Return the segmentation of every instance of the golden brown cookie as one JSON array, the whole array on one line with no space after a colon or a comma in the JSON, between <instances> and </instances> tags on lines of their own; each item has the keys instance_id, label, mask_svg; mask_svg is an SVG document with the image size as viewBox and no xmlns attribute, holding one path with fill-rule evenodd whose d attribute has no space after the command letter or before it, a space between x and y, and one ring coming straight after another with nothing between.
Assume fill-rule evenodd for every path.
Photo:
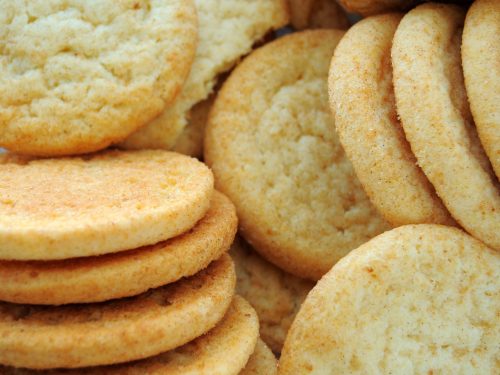
<instances>
[{"instance_id":1,"label":"golden brown cookie","mask_svg":"<svg viewBox=\"0 0 500 375\"><path fill-rule=\"evenodd\" d=\"M193 106L207 98L213 90L217 80L217 76L233 67L240 57L248 53L251 49L253 44L264 36L267 32L285 25L288 21L288 12L286 0L195 0L199 21L199 40L195 59L189 76L179 96L173 104L154 120L129 137L120 146L129 149L154 148L171 149L176 144L178 139L188 122L188 114Z\"/></svg>"},{"instance_id":2,"label":"golden brown cookie","mask_svg":"<svg viewBox=\"0 0 500 375\"><path fill-rule=\"evenodd\" d=\"M405 16L398 27L394 39L392 50L392 63L394 71L394 84L398 112L407 138L421 168L435 188L437 193L453 217L470 233L494 249L500 250L500 185L493 172L478 138L467 100L461 65L460 48L465 11L459 6L429 3L417 7Z\"/></svg>"},{"instance_id":3,"label":"golden brown cookie","mask_svg":"<svg viewBox=\"0 0 500 375\"><path fill-rule=\"evenodd\" d=\"M230 254L234 261L236 270L237 279L236 290L242 296L255 308L259 318L261 336L264 341L275 353L280 353L287 334L288 330L308 293L313 288L314 283L294 276L283 271L261 257L245 242L237 236L230 250Z\"/></svg>"},{"instance_id":4,"label":"golden brown cookie","mask_svg":"<svg viewBox=\"0 0 500 375\"><path fill-rule=\"evenodd\" d=\"M492 374L498 371L498 345L500 334L500 254L458 229L439 225L412 225L400 227L376 237L352 252L335 265L318 283L308 296L291 327L280 359L279 374L422 374Z\"/></svg>"},{"instance_id":5,"label":"golden brown cookie","mask_svg":"<svg viewBox=\"0 0 500 375\"><path fill-rule=\"evenodd\" d=\"M338 260L363 242L389 228L373 207L360 184L335 132L335 124L328 105L327 82L329 63L335 47L344 32L336 30L315 30L296 33L283 37L256 50L236 68L220 90L210 114L205 139L205 160L214 172L218 189L226 194L236 206L242 236L267 259L287 271L300 277L318 279Z\"/></svg>"},{"instance_id":6,"label":"golden brown cookie","mask_svg":"<svg viewBox=\"0 0 500 375\"><path fill-rule=\"evenodd\" d=\"M326 28L347 29L350 24L345 11L339 6L335 0L289 0L291 19L291 23L294 28L298 30L309 28Z\"/></svg>"},{"instance_id":7,"label":"golden brown cookie","mask_svg":"<svg viewBox=\"0 0 500 375\"><path fill-rule=\"evenodd\" d=\"M104 0L97 3L81 1L54 0L49 2L2 1L0 21L1 34L0 63L0 146L21 153L47 156L77 154L95 151L122 140L158 115L176 97L190 70L197 44L197 19L193 0L123 1Z\"/></svg>"},{"instance_id":8,"label":"golden brown cookie","mask_svg":"<svg viewBox=\"0 0 500 375\"><path fill-rule=\"evenodd\" d=\"M394 11L398 11L405 10L409 8L418 1L416 0L337 0L348 12L355 13L366 16Z\"/></svg>"},{"instance_id":9,"label":"golden brown cookie","mask_svg":"<svg viewBox=\"0 0 500 375\"><path fill-rule=\"evenodd\" d=\"M370 17L354 25L346 34L337 47L330 67L329 84L330 102L340 140L365 190L373 203L388 221L395 226L423 223L450 224L454 222L435 192L433 187L417 164L397 117L392 78L391 53L392 38L403 15L395 13Z\"/></svg>"},{"instance_id":10,"label":"golden brown cookie","mask_svg":"<svg viewBox=\"0 0 500 375\"><path fill-rule=\"evenodd\" d=\"M277 361L274 355L271 351L261 339L259 339L253 353L250 357L245 367L238 375L277 375Z\"/></svg>"},{"instance_id":11,"label":"golden brown cookie","mask_svg":"<svg viewBox=\"0 0 500 375\"><path fill-rule=\"evenodd\" d=\"M221 320L230 304L234 292L235 280L234 266L229 256L225 254L221 259L214 262L206 269L191 277L153 290L135 297L93 304L57 306L20 305L0 302L0 364L37 369L58 368L72 368L120 363L149 357L178 347L203 334L213 327Z\"/></svg>"},{"instance_id":12,"label":"golden brown cookie","mask_svg":"<svg viewBox=\"0 0 500 375\"><path fill-rule=\"evenodd\" d=\"M52 305L75 303L97 302L136 295L165 284L172 283L183 277L190 276L207 267L210 262L218 258L228 250L236 232L237 220L234 207L226 197L215 191L211 206L206 215L188 232L169 240L134 250L99 256L55 261L0 261L0 300L17 303Z\"/></svg>"},{"instance_id":13,"label":"golden brown cookie","mask_svg":"<svg viewBox=\"0 0 500 375\"><path fill-rule=\"evenodd\" d=\"M500 45L499 41L500 31L500 2L496 0L476 0L467 13L463 32L461 53L467 94L474 119L480 139L496 173L497 178L500 178L500 53Z\"/></svg>"},{"instance_id":14,"label":"golden brown cookie","mask_svg":"<svg viewBox=\"0 0 500 375\"><path fill-rule=\"evenodd\" d=\"M0 259L17 260L41 260L62 259L111 253L157 243L188 231L208 210L213 190L213 176L208 168L196 160L183 155L162 151L121 152L116 151L108 151L83 157L35 160L4 157L0 162Z\"/></svg>"}]
</instances>

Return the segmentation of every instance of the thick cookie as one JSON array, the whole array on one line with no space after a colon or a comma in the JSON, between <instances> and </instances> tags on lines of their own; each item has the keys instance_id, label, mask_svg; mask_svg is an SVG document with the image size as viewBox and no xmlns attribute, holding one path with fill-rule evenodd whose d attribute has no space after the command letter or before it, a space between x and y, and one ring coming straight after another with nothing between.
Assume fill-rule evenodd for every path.
<instances>
[{"instance_id":1,"label":"thick cookie","mask_svg":"<svg viewBox=\"0 0 500 375\"><path fill-rule=\"evenodd\" d=\"M434 187L451 214L467 231L494 249L500 250L500 187L477 136L467 100L461 66L460 49L463 23L466 12L458 6L428 3L417 7L405 16L398 27L393 41L392 58L397 109L407 138L420 166Z\"/></svg>"},{"instance_id":2,"label":"thick cookie","mask_svg":"<svg viewBox=\"0 0 500 375\"><path fill-rule=\"evenodd\" d=\"M174 282L183 277L190 276L207 267L210 262L218 258L228 250L236 232L237 220L234 207L228 199L216 191L211 206L206 215L190 231L170 240L138 249L100 256L54 261L0 261L0 300L18 303L54 305L73 303L97 302L136 295L156 287Z\"/></svg>"},{"instance_id":3,"label":"thick cookie","mask_svg":"<svg viewBox=\"0 0 500 375\"><path fill-rule=\"evenodd\" d=\"M238 293L251 303L256 310L260 324L260 333L262 338L275 353L280 353L288 331L302 303L315 283L299 278L285 272L268 262L253 251L250 246L237 236L230 250L230 254L234 261L236 270L237 280L236 289Z\"/></svg>"},{"instance_id":4,"label":"thick cookie","mask_svg":"<svg viewBox=\"0 0 500 375\"><path fill-rule=\"evenodd\" d=\"M418 166L397 117L392 78L391 55L392 38L403 15L397 14L388 14L368 18L358 23L348 30L336 49L330 68L329 82L330 102L340 140L365 190L373 203L388 221L395 226L424 223L451 224L453 220L435 193L434 188Z\"/></svg>"},{"instance_id":5,"label":"thick cookie","mask_svg":"<svg viewBox=\"0 0 500 375\"><path fill-rule=\"evenodd\" d=\"M288 22L288 14L286 0L195 0L199 21L199 41L195 59L189 76L179 96L173 104L154 120L128 138L121 146L128 149L149 148L157 148L170 149L174 146L186 125L189 111L194 105L207 98L213 90L217 80L218 75L230 69L237 61L241 57L250 51L254 43L265 35L270 30L279 28Z\"/></svg>"},{"instance_id":6,"label":"thick cookie","mask_svg":"<svg viewBox=\"0 0 500 375\"><path fill-rule=\"evenodd\" d=\"M206 269L193 276L134 297L95 304L73 305L53 307L49 306L23 305L0 303L0 363L4 365L37 369L58 368L72 368L120 363L149 357L180 346L203 334L212 328L221 320L230 304L234 292L235 282L234 266L229 256L225 254L221 259L214 262Z\"/></svg>"},{"instance_id":7,"label":"thick cookie","mask_svg":"<svg viewBox=\"0 0 500 375\"><path fill-rule=\"evenodd\" d=\"M17 260L40 260L61 259L102 254L137 248L141 246L154 244L181 234L192 228L205 214L209 207L213 189L213 176L208 168L196 160L183 155L162 151L150 151L128 152L109 151L84 157L36 160L2 157L0 161L0 259Z\"/></svg>"},{"instance_id":8,"label":"thick cookie","mask_svg":"<svg viewBox=\"0 0 500 375\"><path fill-rule=\"evenodd\" d=\"M261 344L257 340L257 347L252 355L258 335L258 322L255 312L248 303L239 297L235 296L224 318L211 330L206 334L180 347L153 357L138 361L124 364L81 369L36 371L0 366L0 372L4 375L143 375L198 375L203 374L232 375L238 373L248 375L271 375L276 372L248 372L246 367L240 372L247 360L249 369L255 368L256 361L269 360L267 353L264 359Z\"/></svg>"},{"instance_id":9,"label":"thick cookie","mask_svg":"<svg viewBox=\"0 0 500 375\"><path fill-rule=\"evenodd\" d=\"M467 94L474 119L480 139L495 171L497 177L500 178L500 55L500 45L499 41L500 31L500 2L496 0L476 0L467 13L463 33L461 53Z\"/></svg>"},{"instance_id":10,"label":"thick cookie","mask_svg":"<svg viewBox=\"0 0 500 375\"><path fill-rule=\"evenodd\" d=\"M339 6L335 0L289 0L291 19L291 23L294 28L298 30L309 28L326 28L347 29L350 24L345 11Z\"/></svg>"},{"instance_id":11,"label":"thick cookie","mask_svg":"<svg viewBox=\"0 0 500 375\"><path fill-rule=\"evenodd\" d=\"M242 235L258 251L270 261L289 272L305 278L318 279L331 268L335 262L362 243L389 228L373 207L361 186L335 132L335 124L329 108L326 83L331 55L344 32L335 30L316 30L297 33L283 37L256 50L235 69L220 91L210 113L205 142L205 160L212 167L218 188L227 195L236 206Z\"/></svg>"},{"instance_id":12,"label":"thick cookie","mask_svg":"<svg viewBox=\"0 0 500 375\"><path fill-rule=\"evenodd\" d=\"M122 140L158 115L176 97L190 70L197 44L197 21L193 0L123 1L103 0L98 3L61 0L30 2L1 0L0 5L0 91L0 146L16 152L46 156L74 154L95 151Z\"/></svg>"},{"instance_id":13,"label":"thick cookie","mask_svg":"<svg viewBox=\"0 0 500 375\"><path fill-rule=\"evenodd\" d=\"M407 9L417 2L417 0L337 0L348 12L355 13L366 16L393 11L399 11Z\"/></svg>"},{"instance_id":14,"label":"thick cookie","mask_svg":"<svg viewBox=\"0 0 500 375\"><path fill-rule=\"evenodd\" d=\"M495 374L498 369L498 346L500 334L500 254L488 248L484 244L455 228L436 225L412 225L400 227L377 237L356 249L335 265L329 273L322 278L308 296L290 330L280 359L279 374L291 374Z\"/></svg>"},{"instance_id":15,"label":"thick cookie","mask_svg":"<svg viewBox=\"0 0 500 375\"><path fill-rule=\"evenodd\" d=\"M276 359L274 355L271 351L261 339L259 339L256 346L254 351L247 363L245 367L238 375L277 375L277 363Z\"/></svg>"}]
</instances>

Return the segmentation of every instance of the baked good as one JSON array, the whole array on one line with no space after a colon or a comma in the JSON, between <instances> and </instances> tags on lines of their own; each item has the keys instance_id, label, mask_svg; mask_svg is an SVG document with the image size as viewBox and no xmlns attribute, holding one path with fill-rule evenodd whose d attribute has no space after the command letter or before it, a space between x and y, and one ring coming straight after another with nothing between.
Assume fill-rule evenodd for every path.
<instances>
[{"instance_id":1,"label":"baked good","mask_svg":"<svg viewBox=\"0 0 500 375\"><path fill-rule=\"evenodd\" d=\"M298 30L309 28L326 28L347 29L350 24L345 11L333 0L288 0L290 7L291 23L294 28Z\"/></svg>"}]
</instances>

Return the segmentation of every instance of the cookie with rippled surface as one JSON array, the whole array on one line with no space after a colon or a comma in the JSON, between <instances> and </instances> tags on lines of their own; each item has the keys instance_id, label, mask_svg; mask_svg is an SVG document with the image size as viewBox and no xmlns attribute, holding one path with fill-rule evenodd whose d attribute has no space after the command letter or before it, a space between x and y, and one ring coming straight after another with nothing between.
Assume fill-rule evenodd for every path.
<instances>
[{"instance_id":1,"label":"cookie with rippled surface","mask_svg":"<svg viewBox=\"0 0 500 375\"><path fill-rule=\"evenodd\" d=\"M460 50L465 13L464 9L455 5L428 3L417 7L404 16L396 31L391 52L397 110L407 138L420 166L450 213L459 224L470 233L494 249L500 250L500 185L479 140L467 100L461 63Z\"/></svg>"},{"instance_id":2,"label":"cookie with rippled surface","mask_svg":"<svg viewBox=\"0 0 500 375\"><path fill-rule=\"evenodd\" d=\"M291 19L291 23L295 29L300 30L308 28L326 28L347 29L349 26L349 21L346 12L339 6L335 0L289 0Z\"/></svg>"},{"instance_id":3,"label":"cookie with rippled surface","mask_svg":"<svg viewBox=\"0 0 500 375\"><path fill-rule=\"evenodd\" d=\"M37 371L0 366L0 370L3 375L109 375L161 375L165 374L180 375L217 374L217 375L252 374L270 375L274 372L250 372L257 367L255 363L265 361L271 366L268 355L262 353L261 345L257 340L258 336L258 321L255 312L249 304L240 297L235 296L224 317L214 328L204 335L176 349L143 360L117 365L81 369ZM257 341L257 347L254 352L255 341ZM248 360L247 366L243 369ZM276 366L275 362L271 365Z\"/></svg>"},{"instance_id":4,"label":"cookie with rippled surface","mask_svg":"<svg viewBox=\"0 0 500 375\"><path fill-rule=\"evenodd\" d=\"M157 243L179 235L191 229L207 212L213 192L213 175L205 165L187 156L165 151L145 151L129 152L108 151L80 157L35 160L27 158L3 156L0 162L0 260L49 260L98 255L132 249Z\"/></svg>"},{"instance_id":5,"label":"cookie with rippled surface","mask_svg":"<svg viewBox=\"0 0 500 375\"><path fill-rule=\"evenodd\" d=\"M498 345L500 334L500 254L457 228L423 224L399 227L373 239L352 252L335 265L318 283L308 296L291 327L280 359L279 374L364 374L377 372L384 374L432 373L493 374L498 370Z\"/></svg>"},{"instance_id":6,"label":"cookie with rippled surface","mask_svg":"<svg viewBox=\"0 0 500 375\"><path fill-rule=\"evenodd\" d=\"M500 32L500 2L496 0L476 0L470 8L466 17L463 33L461 50L466 90L471 109L481 142L491 162L497 177L500 178L500 66L500 46L498 39Z\"/></svg>"},{"instance_id":7,"label":"cookie with rippled surface","mask_svg":"<svg viewBox=\"0 0 500 375\"><path fill-rule=\"evenodd\" d=\"M190 276L203 269L229 249L236 233L237 221L234 207L226 197L215 191L211 206L206 215L188 232L169 240L134 250L99 256L55 261L0 261L0 300L17 303L52 305L97 302L136 295L156 287L176 281L182 277Z\"/></svg>"},{"instance_id":8,"label":"cookie with rippled surface","mask_svg":"<svg viewBox=\"0 0 500 375\"><path fill-rule=\"evenodd\" d=\"M256 50L236 68L220 90L211 111L205 137L205 160L212 169L218 189L227 195L236 206L242 236L267 259L287 271L303 278L318 279L331 268L335 262L362 243L389 228L370 202L340 144L328 103L327 82L329 64L335 48L344 32L336 30L314 30L296 33L283 37Z\"/></svg>"},{"instance_id":9,"label":"cookie with rippled surface","mask_svg":"<svg viewBox=\"0 0 500 375\"><path fill-rule=\"evenodd\" d=\"M191 0L132 1L102 1L97 4L84 1L52 0L25 3L21 1L1 1L0 26L2 30L0 56L0 89L3 93L0 99L0 146L21 153L45 156L79 154L95 151L122 140L161 113L176 96L187 77L195 54L197 42L197 22L195 6Z\"/></svg>"},{"instance_id":10,"label":"cookie with rippled surface","mask_svg":"<svg viewBox=\"0 0 500 375\"><path fill-rule=\"evenodd\" d=\"M229 256L225 255L220 259L214 262L206 269L191 277L150 291L135 297L91 304L56 306L22 305L0 302L0 364L37 369L60 368L73 368L121 363L153 356L180 346L207 332L221 320L229 306L234 293L235 281L234 265Z\"/></svg>"},{"instance_id":11,"label":"cookie with rippled surface","mask_svg":"<svg viewBox=\"0 0 500 375\"><path fill-rule=\"evenodd\" d=\"M208 97L213 91L219 74L229 70L241 57L250 51L254 43L264 37L266 33L287 24L289 18L286 0L195 0L199 21L199 40L195 59L190 74L177 99L161 115L126 139L120 146L129 149L155 148L170 149L174 147L188 123L188 115L191 108Z\"/></svg>"},{"instance_id":12,"label":"cookie with rippled surface","mask_svg":"<svg viewBox=\"0 0 500 375\"><path fill-rule=\"evenodd\" d=\"M343 146L353 165L359 178L371 200L387 220L396 226L407 224L429 223L450 224L454 222L435 192L433 187L417 164L397 117L392 78L391 55L392 38L403 15L396 13L370 17L361 21L348 30L336 49L330 68L329 82L330 104L335 117L335 125Z\"/></svg>"}]
</instances>

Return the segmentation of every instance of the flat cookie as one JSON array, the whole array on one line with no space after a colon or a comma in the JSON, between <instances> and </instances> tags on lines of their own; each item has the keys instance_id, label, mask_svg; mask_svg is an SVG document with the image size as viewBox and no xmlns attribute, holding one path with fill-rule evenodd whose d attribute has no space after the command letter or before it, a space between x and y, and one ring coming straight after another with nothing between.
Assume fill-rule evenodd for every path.
<instances>
[{"instance_id":1,"label":"flat cookie","mask_svg":"<svg viewBox=\"0 0 500 375\"><path fill-rule=\"evenodd\" d=\"M416 0L337 0L348 12L355 13L365 16L368 16L381 13L385 13L393 11L398 11L405 10L409 8L418 1Z\"/></svg>"},{"instance_id":2,"label":"flat cookie","mask_svg":"<svg viewBox=\"0 0 500 375\"><path fill-rule=\"evenodd\" d=\"M298 278L281 270L261 257L246 243L237 236L230 250L230 254L234 261L236 270L237 280L236 289L238 293L251 303L256 310L259 320L261 337L275 353L280 353L288 331L302 303L314 285L312 282Z\"/></svg>"},{"instance_id":3,"label":"flat cookie","mask_svg":"<svg viewBox=\"0 0 500 375\"><path fill-rule=\"evenodd\" d=\"M277 361L274 355L271 351L261 339L259 339L256 346L254 351L247 363L245 367L238 375L277 375Z\"/></svg>"},{"instance_id":4,"label":"flat cookie","mask_svg":"<svg viewBox=\"0 0 500 375\"><path fill-rule=\"evenodd\" d=\"M294 28L298 30L309 28L326 28L347 29L350 24L345 11L333 0L289 0L291 19L291 23Z\"/></svg>"},{"instance_id":5,"label":"flat cookie","mask_svg":"<svg viewBox=\"0 0 500 375\"><path fill-rule=\"evenodd\" d=\"M290 330L280 359L279 374L495 374L498 369L498 346L500 334L500 254L488 248L484 244L455 228L436 225L412 225L400 227L377 237L353 251L334 266L330 272L322 278L308 296Z\"/></svg>"},{"instance_id":6,"label":"flat cookie","mask_svg":"<svg viewBox=\"0 0 500 375\"><path fill-rule=\"evenodd\" d=\"M216 84L218 75L230 69L238 60L242 56L249 52L256 41L260 39L269 31L284 26L288 21L288 14L286 0L195 0L199 21L199 41L195 59L189 76L179 96L173 104L154 120L121 143L121 147L129 149L154 148L171 149L176 143L187 123L187 116L192 107L209 96Z\"/></svg>"},{"instance_id":7,"label":"flat cookie","mask_svg":"<svg viewBox=\"0 0 500 375\"><path fill-rule=\"evenodd\" d=\"M206 269L193 276L134 297L95 304L72 305L56 307L0 303L0 364L11 366L37 369L58 368L72 368L120 363L149 357L178 347L203 334L215 326L221 320L230 304L234 292L235 282L234 266L229 256L225 254L221 259L214 262Z\"/></svg>"},{"instance_id":8,"label":"flat cookie","mask_svg":"<svg viewBox=\"0 0 500 375\"><path fill-rule=\"evenodd\" d=\"M126 250L157 243L188 231L204 216L209 207L213 189L213 176L208 168L196 160L179 154L162 151L121 152L108 151L90 156L58 159L34 160L4 157L0 162L0 259L11 260L49 260L98 255Z\"/></svg>"},{"instance_id":9,"label":"flat cookie","mask_svg":"<svg viewBox=\"0 0 500 375\"><path fill-rule=\"evenodd\" d=\"M189 73L197 45L197 24L196 11L192 0L122 1L103 0L97 4L92 2L61 0L30 2L1 0L0 5L0 92L0 146L21 153L48 156L85 153L102 149L113 143L120 141L158 115L177 95Z\"/></svg>"},{"instance_id":10,"label":"flat cookie","mask_svg":"<svg viewBox=\"0 0 500 375\"><path fill-rule=\"evenodd\" d=\"M407 14L400 23L394 38L392 52L395 92L398 112L407 138L419 164L452 216L470 233L494 249L500 250L500 186L493 172L476 133L466 96L460 58L461 37L465 11L456 5L430 4L419 6Z\"/></svg>"},{"instance_id":11,"label":"flat cookie","mask_svg":"<svg viewBox=\"0 0 500 375\"><path fill-rule=\"evenodd\" d=\"M360 244L389 228L373 207L363 190L341 146L334 129L335 125L328 104L326 81L331 55L344 32L336 30L315 30L291 34L266 45L255 51L236 68L220 90L211 112L205 136L205 161L212 167L218 188L227 195L236 206L242 235L262 255L281 268L300 277L318 279L338 260Z\"/></svg>"},{"instance_id":12,"label":"flat cookie","mask_svg":"<svg viewBox=\"0 0 500 375\"><path fill-rule=\"evenodd\" d=\"M82 369L38 371L0 367L0 372L4 375L121 375L192 375L207 374L228 375L237 374L248 360L250 366L258 360L268 360L267 353L265 358L258 340L255 353L248 359L253 350L258 334L258 322L255 312L248 303L239 297L235 296L224 318L211 330L206 334L183 346L162 354L142 360L124 364ZM239 373L245 375L255 374L270 375L276 372L245 372L246 368Z\"/></svg>"},{"instance_id":13,"label":"flat cookie","mask_svg":"<svg viewBox=\"0 0 500 375\"><path fill-rule=\"evenodd\" d=\"M54 261L0 261L0 300L17 303L52 305L97 302L137 295L150 289L174 282L183 277L190 276L203 269L229 249L236 233L237 221L235 210L231 202L222 194L215 192L211 206L206 215L188 232L170 240L135 250L100 256Z\"/></svg>"},{"instance_id":14,"label":"flat cookie","mask_svg":"<svg viewBox=\"0 0 500 375\"><path fill-rule=\"evenodd\" d=\"M391 53L392 38L403 15L393 13L364 19L352 27L338 45L331 63L329 79L330 105L335 116L335 125L343 146L368 196L385 218L395 226L424 223L450 224L454 222L436 194L433 187L417 164L397 117L392 78Z\"/></svg>"},{"instance_id":15,"label":"flat cookie","mask_svg":"<svg viewBox=\"0 0 500 375\"><path fill-rule=\"evenodd\" d=\"M461 53L467 94L477 130L482 143L495 171L497 177L500 178L500 66L500 45L499 41L500 29L500 2L496 0L476 0L469 9L465 21L463 33Z\"/></svg>"}]
</instances>

